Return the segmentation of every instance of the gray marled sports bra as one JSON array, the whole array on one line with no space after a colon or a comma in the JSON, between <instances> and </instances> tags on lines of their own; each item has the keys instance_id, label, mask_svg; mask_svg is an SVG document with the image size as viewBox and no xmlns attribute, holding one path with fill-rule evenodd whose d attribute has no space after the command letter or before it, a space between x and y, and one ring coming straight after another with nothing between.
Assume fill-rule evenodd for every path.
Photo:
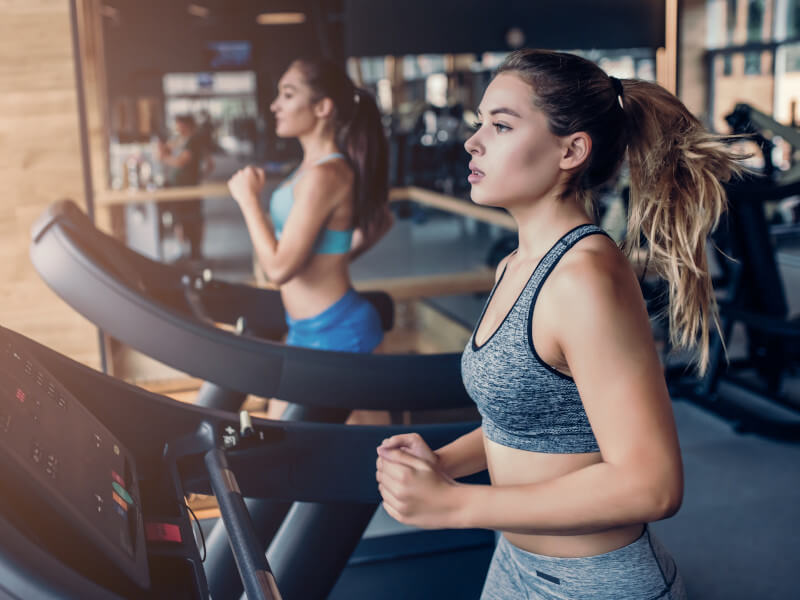
<instances>
[{"instance_id":1,"label":"gray marled sports bra","mask_svg":"<svg viewBox=\"0 0 800 600\"><path fill-rule=\"evenodd\" d=\"M482 428L487 438L502 445L535 452L558 453L581 453L599 451L598 446L573 379L559 372L542 360L536 352L531 335L531 318L540 287L561 258L573 245L586 236L606 233L596 225L581 225L568 232L546 253L532 273L526 285L502 323L482 346L476 346L474 338L486 310L486 306L463 352L461 363L462 378L467 391L477 406L482 417ZM487 303L487 307L506 271L498 279Z\"/></svg>"}]
</instances>

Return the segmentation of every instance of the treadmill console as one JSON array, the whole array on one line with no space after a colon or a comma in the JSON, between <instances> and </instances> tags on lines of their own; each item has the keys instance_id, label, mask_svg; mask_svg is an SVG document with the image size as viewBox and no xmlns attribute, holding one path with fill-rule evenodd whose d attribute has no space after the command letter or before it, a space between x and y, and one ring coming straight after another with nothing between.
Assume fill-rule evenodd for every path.
<instances>
[{"instance_id":1,"label":"treadmill console","mask_svg":"<svg viewBox=\"0 0 800 600\"><path fill-rule=\"evenodd\" d=\"M11 509L21 527L41 543L53 547L68 559L73 554L101 569L112 563L141 588L147 588L150 584L138 480L133 456L105 426L31 356L0 335L0 476L3 482L5 508Z\"/></svg>"}]
</instances>

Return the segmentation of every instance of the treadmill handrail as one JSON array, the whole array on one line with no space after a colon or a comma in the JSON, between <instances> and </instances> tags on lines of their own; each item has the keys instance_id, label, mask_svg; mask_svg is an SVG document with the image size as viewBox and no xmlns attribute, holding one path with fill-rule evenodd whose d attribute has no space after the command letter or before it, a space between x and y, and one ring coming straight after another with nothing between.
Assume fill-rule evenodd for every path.
<instances>
[{"instance_id":1,"label":"treadmill handrail","mask_svg":"<svg viewBox=\"0 0 800 600\"><path fill-rule=\"evenodd\" d=\"M253 419L253 434L225 448L227 460L241 487L242 495L249 498L264 498L273 501L294 501L324 503L351 503L376 504L381 501L374 475L378 447L387 437L414 432L420 435L430 447L440 447L479 427L479 422L467 421L435 424L368 426L322 423L277 421L264 419ZM207 413L205 435L212 430L213 434L197 443L195 435L169 443L164 453L167 459L174 462L180 461L185 492L209 493L210 489L204 457L213 447L224 448L224 430L235 425L236 421L226 413Z\"/></svg>"},{"instance_id":2,"label":"treadmill handrail","mask_svg":"<svg viewBox=\"0 0 800 600\"><path fill-rule=\"evenodd\" d=\"M379 497L374 476L376 449L385 438L404 433L417 432L432 447L438 447L480 426L476 421L433 424L369 426L302 422L292 422L252 418L254 436L243 439L237 434L238 443L226 448L229 462L239 481L245 496L325 502L377 502ZM188 493L208 490L207 476L202 456L214 446L224 447L223 435L228 426L239 432L239 415L185 403L143 389L95 370L24 336L0 326L0 343L10 342L32 356L80 400L137 458L138 474L143 479L153 477L164 456L173 461L180 459L181 473L190 487L184 487ZM272 489L263 477L247 477L243 471L257 468L263 474L269 471L271 477L287 468L286 477L279 489ZM212 434L189 448L180 441L188 438L195 439L200 426L209 423ZM358 479L345 490L331 489L330 481L346 479ZM300 471L313 475L298 478Z\"/></svg>"},{"instance_id":3,"label":"treadmill handrail","mask_svg":"<svg viewBox=\"0 0 800 600\"><path fill-rule=\"evenodd\" d=\"M235 475L229 468L224 452L217 448L208 451L204 457L212 489L218 502L221 515L244 587L247 598L253 600L282 600L264 552L255 533Z\"/></svg>"},{"instance_id":4,"label":"treadmill handrail","mask_svg":"<svg viewBox=\"0 0 800 600\"><path fill-rule=\"evenodd\" d=\"M226 388L313 406L354 409L407 410L459 408L472 405L460 379L460 353L420 355L361 354L300 348L226 331L188 316L147 296L105 269L86 253L77 238L101 235L120 246L119 242L100 232L87 220L81 225L69 213L84 215L71 201L63 201L51 207L36 224L31 245L31 259L42 277L52 289L79 312L115 338L173 367ZM161 271L170 270L168 266L152 263ZM139 261L154 262L137 255Z\"/></svg>"}]
</instances>

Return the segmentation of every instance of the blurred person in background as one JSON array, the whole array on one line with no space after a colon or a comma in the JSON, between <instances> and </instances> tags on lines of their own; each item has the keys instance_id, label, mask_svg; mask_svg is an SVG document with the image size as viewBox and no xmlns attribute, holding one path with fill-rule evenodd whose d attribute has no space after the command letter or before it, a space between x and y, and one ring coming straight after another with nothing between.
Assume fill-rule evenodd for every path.
<instances>
[{"instance_id":1,"label":"blurred person in background","mask_svg":"<svg viewBox=\"0 0 800 600\"><path fill-rule=\"evenodd\" d=\"M277 137L299 139L303 153L302 162L272 194L268 214L261 210L259 197L266 180L263 169L250 166L240 170L228 181L229 188L243 214L260 268L271 282L279 286L289 331L286 341L288 345L347 352L370 353L378 347L383 336L380 318L375 308L353 289L349 271L350 262L373 245L391 226L392 218L388 208L388 151L379 110L372 95L354 85L342 67L328 60L300 59L293 62L279 80L277 96L270 107L275 116ZM270 401L269 416L278 417L286 405L282 401ZM350 421L368 417L365 412L361 417L354 415ZM383 423L388 417L371 415Z\"/></svg>"},{"instance_id":2,"label":"blurred person in background","mask_svg":"<svg viewBox=\"0 0 800 600\"><path fill-rule=\"evenodd\" d=\"M158 159L165 168L165 186L172 187L195 186L200 184L201 180L212 171L214 167L208 135L197 127L194 117L190 114L182 114L175 117L175 135L167 142L161 142L158 147ZM204 224L201 198L190 198L181 200L159 202L160 225L163 233L171 228L182 248L188 244L188 259L198 259L202 258L202 243L204 235Z\"/></svg>"}]
</instances>

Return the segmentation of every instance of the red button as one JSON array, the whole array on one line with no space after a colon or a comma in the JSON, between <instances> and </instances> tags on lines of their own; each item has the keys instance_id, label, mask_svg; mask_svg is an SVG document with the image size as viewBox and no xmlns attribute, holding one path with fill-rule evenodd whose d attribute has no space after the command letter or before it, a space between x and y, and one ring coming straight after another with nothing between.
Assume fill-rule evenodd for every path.
<instances>
[{"instance_id":1,"label":"red button","mask_svg":"<svg viewBox=\"0 0 800 600\"><path fill-rule=\"evenodd\" d=\"M120 485L124 487L125 487L125 483L123 479L121 477L116 471L112 470L111 475L112 473L112 478Z\"/></svg>"},{"instance_id":2,"label":"red button","mask_svg":"<svg viewBox=\"0 0 800 600\"><path fill-rule=\"evenodd\" d=\"M181 543L182 539L179 527L175 524L156 522L149 522L145 523L146 537L148 541L159 542L168 542Z\"/></svg>"}]
</instances>

